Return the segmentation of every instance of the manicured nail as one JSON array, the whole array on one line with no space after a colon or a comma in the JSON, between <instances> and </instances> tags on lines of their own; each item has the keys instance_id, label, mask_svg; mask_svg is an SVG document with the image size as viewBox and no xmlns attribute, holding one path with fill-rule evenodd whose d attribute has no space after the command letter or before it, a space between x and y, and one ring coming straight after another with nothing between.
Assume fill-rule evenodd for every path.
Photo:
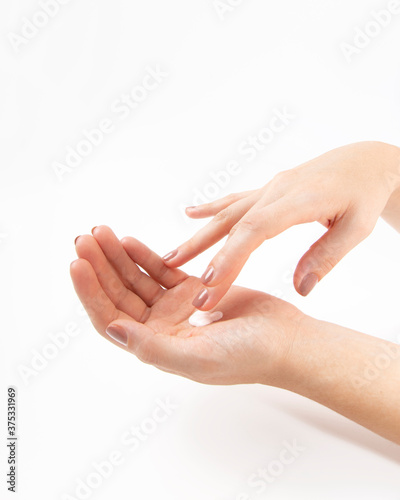
<instances>
[{"instance_id":1,"label":"manicured nail","mask_svg":"<svg viewBox=\"0 0 400 500\"><path fill-rule=\"evenodd\" d=\"M178 249L176 249L172 251L167 254L163 257L163 260L166 261L170 260L176 256L178 252Z\"/></svg>"},{"instance_id":2,"label":"manicured nail","mask_svg":"<svg viewBox=\"0 0 400 500\"><path fill-rule=\"evenodd\" d=\"M197 208L196 206L190 206L185 208L187 209L185 210L193 210Z\"/></svg>"},{"instance_id":3,"label":"manicured nail","mask_svg":"<svg viewBox=\"0 0 400 500\"><path fill-rule=\"evenodd\" d=\"M306 275L301 282L299 288L299 293L303 296L307 296L315 286L318 282L318 277L313 273L309 273L311 274Z\"/></svg>"},{"instance_id":4,"label":"manicured nail","mask_svg":"<svg viewBox=\"0 0 400 500\"><path fill-rule=\"evenodd\" d=\"M214 276L214 271L215 271L213 266L209 266L204 273L201 278L202 283L206 284L210 282Z\"/></svg>"},{"instance_id":5,"label":"manicured nail","mask_svg":"<svg viewBox=\"0 0 400 500\"><path fill-rule=\"evenodd\" d=\"M80 236L79 234L75 239L74 242L75 246L78 239Z\"/></svg>"},{"instance_id":6,"label":"manicured nail","mask_svg":"<svg viewBox=\"0 0 400 500\"><path fill-rule=\"evenodd\" d=\"M208 298L208 290L206 289L204 289L200 291L200 292L195 298L192 303L193 306L197 308L198 308L202 307Z\"/></svg>"},{"instance_id":7,"label":"manicured nail","mask_svg":"<svg viewBox=\"0 0 400 500\"><path fill-rule=\"evenodd\" d=\"M94 226L91 231L92 235L93 233L93 232L97 227L98 226Z\"/></svg>"},{"instance_id":8,"label":"manicured nail","mask_svg":"<svg viewBox=\"0 0 400 500\"><path fill-rule=\"evenodd\" d=\"M127 334L125 330L119 325L111 325L106 329L106 333L114 340L126 346L128 343Z\"/></svg>"}]
</instances>

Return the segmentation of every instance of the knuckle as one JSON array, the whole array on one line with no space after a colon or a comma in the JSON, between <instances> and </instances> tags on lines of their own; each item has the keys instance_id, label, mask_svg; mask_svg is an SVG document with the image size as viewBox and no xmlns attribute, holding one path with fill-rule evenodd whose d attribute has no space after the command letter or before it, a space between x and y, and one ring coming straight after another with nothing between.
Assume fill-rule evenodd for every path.
<instances>
[{"instance_id":1,"label":"knuckle","mask_svg":"<svg viewBox=\"0 0 400 500\"><path fill-rule=\"evenodd\" d=\"M135 350L135 354L138 359L144 363L149 364L153 364L153 354L149 342L144 339L142 339L137 345Z\"/></svg>"},{"instance_id":2,"label":"knuckle","mask_svg":"<svg viewBox=\"0 0 400 500\"><path fill-rule=\"evenodd\" d=\"M260 220L256 218L253 217L249 218L242 218L238 223L233 226L230 232L231 237L236 231L241 231L255 233L259 232L262 228L262 224Z\"/></svg>"},{"instance_id":3,"label":"knuckle","mask_svg":"<svg viewBox=\"0 0 400 500\"><path fill-rule=\"evenodd\" d=\"M324 275L326 274L336 266L340 259L339 255L340 253L340 248L337 248L333 245L323 244L320 242L316 242L314 246L310 247L312 248L310 263L315 269L320 271Z\"/></svg>"},{"instance_id":4,"label":"knuckle","mask_svg":"<svg viewBox=\"0 0 400 500\"><path fill-rule=\"evenodd\" d=\"M355 226L357 231L357 234L359 234L360 238L364 239L366 237L371 233L374 228L375 224L373 220L372 220L370 216L359 216Z\"/></svg>"},{"instance_id":5,"label":"knuckle","mask_svg":"<svg viewBox=\"0 0 400 500\"><path fill-rule=\"evenodd\" d=\"M327 253L323 256L325 257L320 261L319 265L319 269L322 271L323 275L327 274L329 272L337 265L339 260L337 256L335 254L331 253Z\"/></svg>"},{"instance_id":6,"label":"knuckle","mask_svg":"<svg viewBox=\"0 0 400 500\"><path fill-rule=\"evenodd\" d=\"M225 200L232 203L237 201L241 197L240 193L231 193L226 196Z\"/></svg>"},{"instance_id":7,"label":"knuckle","mask_svg":"<svg viewBox=\"0 0 400 500\"><path fill-rule=\"evenodd\" d=\"M268 201L272 198L282 197L293 184L293 175L294 175L292 170L285 170L277 173L263 188L263 195L267 197Z\"/></svg>"},{"instance_id":8,"label":"knuckle","mask_svg":"<svg viewBox=\"0 0 400 500\"><path fill-rule=\"evenodd\" d=\"M157 273L157 278L161 280L163 279L168 272L170 268L169 268L162 262L160 262L158 266Z\"/></svg>"},{"instance_id":9,"label":"knuckle","mask_svg":"<svg viewBox=\"0 0 400 500\"><path fill-rule=\"evenodd\" d=\"M283 170L274 175L274 176L270 182L270 184L280 185L281 184L285 182L286 182L290 175L291 171L292 170Z\"/></svg>"},{"instance_id":10,"label":"knuckle","mask_svg":"<svg viewBox=\"0 0 400 500\"><path fill-rule=\"evenodd\" d=\"M129 292L127 288L125 286L119 287L118 285L118 290L116 290L115 306L119 309L123 308L124 305Z\"/></svg>"},{"instance_id":11,"label":"knuckle","mask_svg":"<svg viewBox=\"0 0 400 500\"><path fill-rule=\"evenodd\" d=\"M191 255L195 252L198 247L198 240L196 236L197 235L194 235L182 245L179 248L179 252L178 252L180 256L186 256Z\"/></svg>"},{"instance_id":12,"label":"knuckle","mask_svg":"<svg viewBox=\"0 0 400 500\"><path fill-rule=\"evenodd\" d=\"M132 290L137 289L139 285L140 286L142 281L145 276L138 268L134 268L134 269L128 271L124 274L123 275L124 282L126 282L126 285Z\"/></svg>"},{"instance_id":13,"label":"knuckle","mask_svg":"<svg viewBox=\"0 0 400 500\"><path fill-rule=\"evenodd\" d=\"M231 220L232 216L232 212L230 209L226 208L217 213L214 217L214 222L218 224L222 224L227 222Z\"/></svg>"}]
</instances>

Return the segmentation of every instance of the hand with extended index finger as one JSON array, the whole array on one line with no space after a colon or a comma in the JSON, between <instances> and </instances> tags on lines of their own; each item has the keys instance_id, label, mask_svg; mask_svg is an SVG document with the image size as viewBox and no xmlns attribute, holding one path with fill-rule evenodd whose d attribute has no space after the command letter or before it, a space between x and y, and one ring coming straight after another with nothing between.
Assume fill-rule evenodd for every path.
<instances>
[{"instance_id":1,"label":"hand with extended index finger","mask_svg":"<svg viewBox=\"0 0 400 500\"><path fill-rule=\"evenodd\" d=\"M187 215L192 218L214 217L211 221L190 239L164 257L165 263L171 268L180 266L228 235L226 243L211 261L201 279L204 286L194 299L193 304L196 308L206 311L216 306L229 289L253 251L267 239L274 237L294 225L317 221L326 227L327 231L300 259L294 275L294 286L301 295L307 295L318 282L353 248L371 233L380 215L384 216L400 187L400 175L394 175L400 167L400 152L398 147L376 142L363 142L335 149L294 169L282 172L260 189L231 195L211 203L187 209Z\"/></svg>"}]
</instances>

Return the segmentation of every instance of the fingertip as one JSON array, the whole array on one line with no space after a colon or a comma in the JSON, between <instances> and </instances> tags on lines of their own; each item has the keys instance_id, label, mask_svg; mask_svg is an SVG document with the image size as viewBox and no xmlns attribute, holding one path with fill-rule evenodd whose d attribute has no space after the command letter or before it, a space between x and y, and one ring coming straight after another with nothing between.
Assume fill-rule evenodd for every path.
<instances>
[{"instance_id":1,"label":"fingertip","mask_svg":"<svg viewBox=\"0 0 400 500\"><path fill-rule=\"evenodd\" d=\"M314 273L310 273L305 276L302 279L298 285L296 289L301 296L305 297L310 293L317 284L319 280L318 276Z\"/></svg>"},{"instance_id":2,"label":"fingertip","mask_svg":"<svg viewBox=\"0 0 400 500\"><path fill-rule=\"evenodd\" d=\"M80 267L81 263L84 259L79 258L74 260L70 263L70 270L74 270Z\"/></svg>"},{"instance_id":3,"label":"fingertip","mask_svg":"<svg viewBox=\"0 0 400 500\"><path fill-rule=\"evenodd\" d=\"M187 215L190 217L194 216L195 214L200 212L202 206L200 205L198 206L190 206L185 208L186 215Z\"/></svg>"},{"instance_id":4,"label":"fingertip","mask_svg":"<svg viewBox=\"0 0 400 500\"><path fill-rule=\"evenodd\" d=\"M76 273L80 271L81 270L88 269L88 266L91 267L90 262L85 259L81 258L77 258L79 259L76 259L70 263L70 273Z\"/></svg>"},{"instance_id":5,"label":"fingertip","mask_svg":"<svg viewBox=\"0 0 400 500\"><path fill-rule=\"evenodd\" d=\"M110 234L110 233L114 234L113 230L108 226L106 225L97 225L99 226L94 226L91 231L91 233L94 237L96 232L97 236L107 234L107 233Z\"/></svg>"},{"instance_id":6,"label":"fingertip","mask_svg":"<svg viewBox=\"0 0 400 500\"><path fill-rule=\"evenodd\" d=\"M93 277L93 269L90 264L87 260L82 258L78 258L70 263L69 272L74 288L80 298L80 291L86 287L91 281Z\"/></svg>"},{"instance_id":7,"label":"fingertip","mask_svg":"<svg viewBox=\"0 0 400 500\"><path fill-rule=\"evenodd\" d=\"M162 334L156 338L154 330L153 330L144 324L133 320L118 319L108 326L106 330L107 335L117 342L121 347L125 348L140 360L145 363L152 364L154 359L154 352L159 346L158 342L161 338Z\"/></svg>"},{"instance_id":8,"label":"fingertip","mask_svg":"<svg viewBox=\"0 0 400 500\"><path fill-rule=\"evenodd\" d=\"M212 282L215 275L215 270L214 266L210 265L209 265L203 274L200 279L203 284L208 286L212 286Z\"/></svg>"},{"instance_id":9,"label":"fingertip","mask_svg":"<svg viewBox=\"0 0 400 500\"><path fill-rule=\"evenodd\" d=\"M163 262L168 265L170 262L171 261L175 259L178 253L178 249L176 249L168 253L162 257Z\"/></svg>"},{"instance_id":10,"label":"fingertip","mask_svg":"<svg viewBox=\"0 0 400 500\"><path fill-rule=\"evenodd\" d=\"M203 288L196 296L193 301L192 304L194 307L200 310L204 310L201 308L203 308L207 301L209 297L209 293L207 289L208 288Z\"/></svg>"},{"instance_id":11,"label":"fingertip","mask_svg":"<svg viewBox=\"0 0 400 500\"><path fill-rule=\"evenodd\" d=\"M122 326L116 323L111 323L106 329L106 334L119 345L121 345L126 347L128 344L128 337L127 330Z\"/></svg>"},{"instance_id":12,"label":"fingertip","mask_svg":"<svg viewBox=\"0 0 400 500\"><path fill-rule=\"evenodd\" d=\"M79 259L76 259L70 263L70 268L69 266L70 272L71 277L75 271L75 270L77 266L78 261L79 263Z\"/></svg>"},{"instance_id":13,"label":"fingertip","mask_svg":"<svg viewBox=\"0 0 400 500\"><path fill-rule=\"evenodd\" d=\"M121 239L120 240L121 243L124 249L128 252L128 250L133 248L134 246L136 249L135 244L137 247L136 243L138 241L134 238L130 236L126 236Z\"/></svg>"},{"instance_id":14,"label":"fingertip","mask_svg":"<svg viewBox=\"0 0 400 500\"><path fill-rule=\"evenodd\" d=\"M206 288L202 288L198 294L197 294L192 303L193 306L200 311L206 312L210 310L217 305L218 301L217 297L213 297L209 290Z\"/></svg>"},{"instance_id":15,"label":"fingertip","mask_svg":"<svg viewBox=\"0 0 400 500\"><path fill-rule=\"evenodd\" d=\"M189 218L196 219L203 219L209 216L206 212L205 214L204 211L198 207L189 207L185 209L185 213Z\"/></svg>"}]
</instances>

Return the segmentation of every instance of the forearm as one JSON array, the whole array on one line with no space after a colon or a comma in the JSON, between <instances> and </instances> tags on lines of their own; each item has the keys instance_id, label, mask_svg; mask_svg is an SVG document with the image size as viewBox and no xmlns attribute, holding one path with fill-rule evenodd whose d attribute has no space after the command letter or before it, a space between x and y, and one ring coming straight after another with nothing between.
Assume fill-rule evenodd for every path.
<instances>
[{"instance_id":1,"label":"forearm","mask_svg":"<svg viewBox=\"0 0 400 500\"><path fill-rule=\"evenodd\" d=\"M302 331L298 331L288 362L283 388L290 390L322 404L390 440L400 444L400 346L356 331L306 317Z\"/></svg>"}]
</instances>

